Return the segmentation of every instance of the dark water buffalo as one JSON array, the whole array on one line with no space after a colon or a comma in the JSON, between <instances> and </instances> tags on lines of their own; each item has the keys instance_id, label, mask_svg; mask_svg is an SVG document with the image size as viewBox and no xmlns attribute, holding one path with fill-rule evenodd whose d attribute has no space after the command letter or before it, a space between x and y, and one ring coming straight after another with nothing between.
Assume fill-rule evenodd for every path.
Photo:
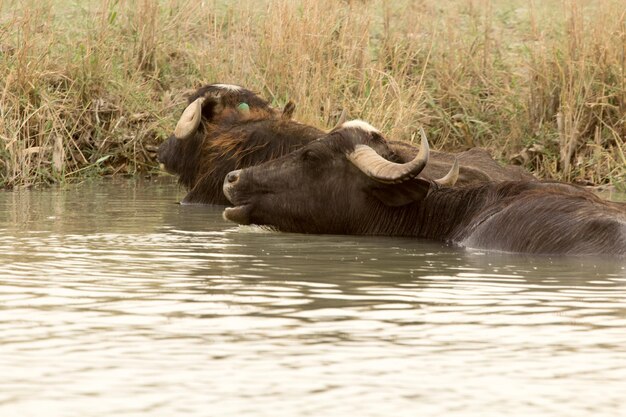
<instances>
[{"instance_id":1,"label":"dark water buffalo","mask_svg":"<svg viewBox=\"0 0 626 417\"><path fill-rule=\"evenodd\" d=\"M179 183L189 191L182 202L189 204L229 204L222 192L223 177L232 170L258 164L289 153L323 134L320 130L296 122L291 120L295 106L291 101L281 110L271 107L268 102L244 87L225 84L210 84L200 88L188 98L188 105L181 117L173 134L159 147L158 160L166 171L179 176Z\"/></svg>"},{"instance_id":2,"label":"dark water buffalo","mask_svg":"<svg viewBox=\"0 0 626 417\"><path fill-rule=\"evenodd\" d=\"M222 189L223 180L227 173L233 170L251 166L280 157L300 148L320 135L317 129L291 121L272 119L265 119L224 126L215 126L196 135L183 144L177 148L188 155L184 158L179 159L185 163L178 172L180 176L178 181L190 190L181 203L188 204L218 204L227 205L228 201L223 194Z\"/></svg>"},{"instance_id":3,"label":"dark water buffalo","mask_svg":"<svg viewBox=\"0 0 626 417\"><path fill-rule=\"evenodd\" d=\"M427 140L423 134L421 151L412 161L398 164L388 160L394 153L377 130L362 121L352 121L287 156L253 167L228 173L224 182L224 192L235 207L225 209L224 215L226 219L242 224L269 225L286 232L410 236L441 240L465 247L512 252L551 254L574 254L626 256L626 204L605 202L587 190L568 184L532 181L490 182L464 186L445 187L420 175L428 159Z\"/></svg>"},{"instance_id":4,"label":"dark water buffalo","mask_svg":"<svg viewBox=\"0 0 626 417\"><path fill-rule=\"evenodd\" d=\"M291 101L282 110L273 109L267 102L251 91L239 86L220 84L211 84L198 89L188 100L189 104L183 113L173 135L160 146L158 156L159 161L168 172L179 176L179 183L189 191L182 202L188 204L229 204L222 192L222 183L225 175L230 171L255 165L287 154L324 135L325 131L291 120L295 106ZM460 168L458 184L466 184L478 182L529 179L534 178L517 167L501 167L485 150L473 149L456 155ZM430 162L422 175L429 178L439 178L449 171L455 159L455 155L439 152L432 152ZM391 149L395 152L391 159L399 162L411 160L417 152L417 148L405 142L391 142Z\"/></svg>"}]
</instances>

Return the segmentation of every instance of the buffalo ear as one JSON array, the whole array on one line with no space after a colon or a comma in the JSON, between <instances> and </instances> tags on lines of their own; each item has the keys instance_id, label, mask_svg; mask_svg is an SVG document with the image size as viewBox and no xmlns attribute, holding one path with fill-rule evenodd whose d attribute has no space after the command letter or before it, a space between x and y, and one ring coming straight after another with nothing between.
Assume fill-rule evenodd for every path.
<instances>
[{"instance_id":1,"label":"buffalo ear","mask_svg":"<svg viewBox=\"0 0 626 417\"><path fill-rule=\"evenodd\" d=\"M221 101L221 97L217 94L206 94L199 96L204 98L202 105L202 119L211 122L223 112L225 108Z\"/></svg>"},{"instance_id":2,"label":"buffalo ear","mask_svg":"<svg viewBox=\"0 0 626 417\"><path fill-rule=\"evenodd\" d=\"M293 117L294 112L296 108L296 104L293 101L289 100L289 102L285 105L281 118L285 120L291 120Z\"/></svg>"},{"instance_id":3,"label":"buffalo ear","mask_svg":"<svg viewBox=\"0 0 626 417\"><path fill-rule=\"evenodd\" d=\"M418 201L423 200L427 194L431 185L431 182L417 178L395 184L381 184L376 186L370 190L371 194L387 206L396 207L406 205Z\"/></svg>"}]
</instances>

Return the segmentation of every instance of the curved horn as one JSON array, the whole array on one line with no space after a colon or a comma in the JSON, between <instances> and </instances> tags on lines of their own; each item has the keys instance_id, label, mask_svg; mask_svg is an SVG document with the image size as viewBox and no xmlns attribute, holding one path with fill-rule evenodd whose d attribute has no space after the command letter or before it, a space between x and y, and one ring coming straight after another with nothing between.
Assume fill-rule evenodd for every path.
<instances>
[{"instance_id":1,"label":"curved horn","mask_svg":"<svg viewBox=\"0 0 626 417\"><path fill-rule=\"evenodd\" d=\"M198 127L201 119L202 105L205 99L204 97L200 97L190 104L183 112L178 122L174 131L174 136L178 139L186 139L194 133Z\"/></svg>"},{"instance_id":2,"label":"curved horn","mask_svg":"<svg viewBox=\"0 0 626 417\"><path fill-rule=\"evenodd\" d=\"M433 181L437 184L441 186L448 187L454 186L459 176L459 169L458 160L455 158L452 166L449 172L443 177Z\"/></svg>"},{"instance_id":3,"label":"curved horn","mask_svg":"<svg viewBox=\"0 0 626 417\"><path fill-rule=\"evenodd\" d=\"M344 107L339 117L335 126L330 130L333 130L339 127L344 123L346 122L348 117L348 113L346 109Z\"/></svg>"},{"instance_id":4,"label":"curved horn","mask_svg":"<svg viewBox=\"0 0 626 417\"><path fill-rule=\"evenodd\" d=\"M429 145L424 131L420 128L422 138L419 153L413 160L402 164L392 162L385 159L369 146L360 144L355 147L354 151L350 153L347 157L351 162L369 177L383 183L399 183L416 177L425 167L429 156Z\"/></svg>"}]
</instances>

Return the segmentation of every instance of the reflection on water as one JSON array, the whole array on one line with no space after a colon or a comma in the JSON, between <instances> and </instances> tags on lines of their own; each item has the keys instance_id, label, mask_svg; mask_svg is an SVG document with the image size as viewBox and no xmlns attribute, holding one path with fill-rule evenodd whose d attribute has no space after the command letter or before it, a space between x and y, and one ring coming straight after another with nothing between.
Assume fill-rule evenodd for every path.
<instances>
[{"instance_id":1,"label":"reflection on water","mask_svg":"<svg viewBox=\"0 0 626 417\"><path fill-rule=\"evenodd\" d=\"M0 416L218 415L232 416L389 416L626 415L626 260L533 257L465 251L430 242L407 239L281 234L253 227L238 227L221 219L221 208L181 206L173 203L183 194L172 182L101 182L61 189L0 193Z\"/></svg>"}]
</instances>

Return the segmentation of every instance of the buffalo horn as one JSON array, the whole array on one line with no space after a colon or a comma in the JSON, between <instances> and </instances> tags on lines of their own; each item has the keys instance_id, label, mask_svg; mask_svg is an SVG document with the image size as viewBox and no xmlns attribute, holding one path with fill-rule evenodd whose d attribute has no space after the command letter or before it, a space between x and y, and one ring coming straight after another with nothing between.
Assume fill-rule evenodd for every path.
<instances>
[{"instance_id":1,"label":"buffalo horn","mask_svg":"<svg viewBox=\"0 0 626 417\"><path fill-rule=\"evenodd\" d=\"M348 117L348 113L346 109L344 107L338 119L336 124L333 129L335 129L339 127L344 123L346 122Z\"/></svg>"},{"instance_id":2,"label":"buffalo horn","mask_svg":"<svg viewBox=\"0 0 626 417\"><path fill-rule=\"evenodd\" d=\"M458 179L459 173L459 169L458 160L455 158L452 166L449 172L443 177L433 181L441 186L448 187L454 186Z\"/></svg>"},{"instance_id":3,"label":"buffalo horn","mask_svg":"<svg viewBox=\"0 0 626 417\"><path fill-rule=\"evenodd\" d=\"M178 139L186 139L194 133L198 127L201 119L202 108L202 104L204 100L204 97L200 97L193 102L185 109L174 130L174 136Z\"/></svg>"},{"instance_id":4,"label":"buffalo horn","mask_svg":"<svg viewBox=\"0 0 626 417\"><path fill-rule=\"evenodd\" d=\"M357 145L354 150L347 156L350 161L364 173L371 178L383 183L400 183L409 179L415 178L425 168L429 155L429 145L424 131L421 128L421 134L422 138L419 153L413 160L402 164L392 162L385 159L369 146L361 144Z\"/></svg>"}]
</instances>

